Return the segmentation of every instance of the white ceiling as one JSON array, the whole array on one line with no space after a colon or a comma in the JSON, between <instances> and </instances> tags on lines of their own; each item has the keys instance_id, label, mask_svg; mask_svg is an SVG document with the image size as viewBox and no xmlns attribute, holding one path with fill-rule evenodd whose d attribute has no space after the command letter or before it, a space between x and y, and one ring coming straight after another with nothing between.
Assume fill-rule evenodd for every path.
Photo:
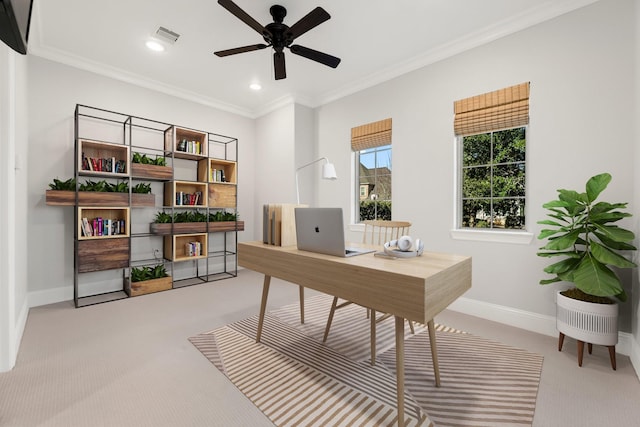
<instances>
[{"instance_id":1,"label":"white ceiling","mask_svg":"<svg viewBox=\"0 0 640 427\"><path fill-rule=\"evenodd\" d=\"M29 53L247 116L257 117L284 103L293 101L314 107L536 24L596 1L592 0L330 0L305 1L277 0L289 12L283 22L290 26L317 6L324 8L332 18L298 38L295 43L339 57L343 60L335 70L286 51L287 79L274 81L271 48L220 58L212 52L263 42L260 35L213 0L35 0L29 44ZM160 25L181 35L178 41L163 53L155 53L145 48L145 41ZM233 0L236 4L264 26L272 21L268 8L277 1ZM247 87L253 82L259 82L264 89L256 93Z\"/></svg>"}]
</instances>

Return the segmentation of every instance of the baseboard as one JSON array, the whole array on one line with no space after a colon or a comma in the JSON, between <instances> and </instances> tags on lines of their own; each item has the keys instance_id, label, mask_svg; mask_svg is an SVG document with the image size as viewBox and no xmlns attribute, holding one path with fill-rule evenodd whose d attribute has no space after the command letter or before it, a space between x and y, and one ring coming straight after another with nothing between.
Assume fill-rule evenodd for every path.
<instances>
[{"instance_id":1,"label":"baseboard","mask_svg":"<svg viewBox=\"0 0 640 427\"><path fill-rule=\"evenodd\" d=\"M448 309L526 330L549 336L557 337L558 335L555 316L542 315L508 307L461 297L451 304ZM632 334L624 332L619 332L618 343L616 346L616 352L630 357L637 374L640 370L640 349ZM634 352L636 361L634 363Z\"/></svg>"},{"instance_id":2,"label":"baseboard","mask_svg":"<svg viewBox=\"0 0 640 427\"><path fill-rule=\"evenodd\" d=\"M73 289L72 285L67 287L62 287L41 291L28 292L28 304L29 308L50 304L73 300Z\"/></svg>"}]
</instances>

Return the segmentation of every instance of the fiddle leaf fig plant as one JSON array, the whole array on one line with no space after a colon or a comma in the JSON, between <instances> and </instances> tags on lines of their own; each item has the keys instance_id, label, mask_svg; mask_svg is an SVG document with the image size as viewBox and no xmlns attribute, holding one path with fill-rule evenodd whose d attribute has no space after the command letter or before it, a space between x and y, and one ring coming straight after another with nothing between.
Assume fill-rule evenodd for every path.
<instances>
[{"instance_id":1,"label":"fiddle leaf fig plant","mask_svg":"<svg viewBox=\"0 0 640 427\"><path fill-rule=\"evenodd\" d=\"M597 200L601 193L606 189L612 178L607 172L591 177L586 184L586 191L581 193L572 190L558 189L558 198L543 205L548 211L548 218L537 223L551 227L542 229L537 239L547 239L546 243L536 255L543 257L552 258L558 257L562 259L544 268L544 272L551 274L553 278L541 280L541 285L563 281L573 283L576 288L589 295L604 297L614 296L624 302L627 298L619 278L610 267L625 268L632 268L637 266L622 255L619 251L632 251L637 249L631 243L635 237L633 232L613 224L621 219L631 217L630 213L624 211L628 203L610 203Z\"/></svg>"}]
</instances>

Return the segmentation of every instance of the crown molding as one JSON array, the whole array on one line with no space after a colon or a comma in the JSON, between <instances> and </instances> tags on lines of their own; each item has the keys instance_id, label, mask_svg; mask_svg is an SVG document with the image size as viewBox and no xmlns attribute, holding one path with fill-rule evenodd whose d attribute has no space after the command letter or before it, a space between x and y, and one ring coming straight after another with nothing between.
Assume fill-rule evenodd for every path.
<instances>
[{"instance_id":1,"label":"crown molding","mask_svg":"<svg viewBox=\"0 0 640 427\"><path fill-rule=\"evenodd\" d=\"M428 51L405 61L383 69L333 91L328 92L317 100L315 107L329 103L393 79L408 73L488 43L578 9L594 3L601 0L569 0L560 2L548 0L534 8L526 11L515 17L497 23Z\"/></svg>"}]
</instances>

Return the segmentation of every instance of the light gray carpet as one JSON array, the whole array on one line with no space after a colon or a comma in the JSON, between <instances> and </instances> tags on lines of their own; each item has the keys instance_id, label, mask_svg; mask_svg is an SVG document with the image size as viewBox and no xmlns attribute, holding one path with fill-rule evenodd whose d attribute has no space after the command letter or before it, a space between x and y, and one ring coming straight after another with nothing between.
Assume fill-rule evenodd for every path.
<instances>
[{"instance_id":1,"label":"light gray carpet","mask_svg":"<svg viewBox=\"0 0 640 427\"><path fill-rule=\"evenodd\" d=\"M248 318L258 313L263 280L260 274L242 269L237 278L142 296L75 310L71 301L34 308L30 310L16 365L10 372L0 373L0 427L223 427L234 426L273 427L273 423L185 338ZM435 321L478 336L543 355L544 361L534 417L533 427L600 426L636 427L640 418L640 382L628 357L618 354L617 371L612 371L606 349L595 345L591 356L586 353L582 369L576 363L576 341L567 339L562 352L557 352L557 337L550 337L451 311L445 311L436 317ZM273 278L268 303L269 311L298 301L298 287ZM309 298L316 294L307 289Z\"/></svg>"},{"instance_id":2,"label":"light gray carpet","mask_svg":"<svg viewBox=\"0 0 640 427\"><path fill-rule=\"evenodd\" d=\"M393 318L378 324L379 361L374 367L370 366L369 322L362 307L350 305L337 312L327 345L320 343L332 298L326 295L318 295L305 301L305 324L299 324L299 305L295 303L266 314L261 343L255 343L257 316L189 338L194 345L278 426L306 425L311 426L340 425L393 425L395 421L395 358ZM435 387L427 329L419 326L415 335L407 334L405 353L406 396L405 403L410 425L463 426L524 426L532 424L542 360L539 355L444 327L435 328L439 347L442 388ZM357 395L359 404L354 406L348 398Z\"/></svg>"}]
</instances>

